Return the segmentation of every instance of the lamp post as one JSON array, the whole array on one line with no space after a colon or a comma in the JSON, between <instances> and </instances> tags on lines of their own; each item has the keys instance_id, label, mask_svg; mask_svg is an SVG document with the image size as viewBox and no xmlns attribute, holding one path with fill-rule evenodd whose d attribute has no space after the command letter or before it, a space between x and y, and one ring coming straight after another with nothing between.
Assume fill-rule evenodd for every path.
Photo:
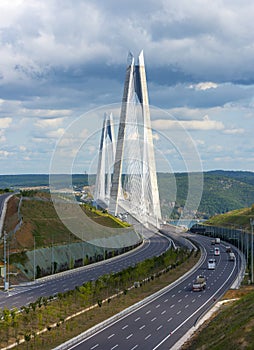
<instances>
[{"instance_id":1,"label":"lamp post","mask_svg":"<svg viewBox=\"0 0 254 350\"><path fill-rule=\"evenodd\" d=\"M5 230L4 233L4 291L8 291L9 287L8 289L7 273L7 256L6 241L6 237L7 235Z\"/></svg>"},{"instance_id":2,"label":"lamp post","mask_svg":"<svg viewBox=\"0 0 254 350\"><path fill-rule=\"evenodd\" d=\"M254 221L251 217L250 219L251 233L251 283L253 283L253 231Z\"/></svg>"}]
</instances>

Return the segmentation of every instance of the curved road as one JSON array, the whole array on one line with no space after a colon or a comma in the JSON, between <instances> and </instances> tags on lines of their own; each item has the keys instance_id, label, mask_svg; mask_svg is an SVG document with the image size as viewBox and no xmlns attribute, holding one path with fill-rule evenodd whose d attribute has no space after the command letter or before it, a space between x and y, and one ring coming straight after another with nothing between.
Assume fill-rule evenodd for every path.
<instances>
[{"instance_id":1,"label":"curved road","mask_svg":"<svg viewBox=\"0 0 254 350\"><path fill-rule=\"evenodd\" d=\"M45 278L39 279L32 283L21 286L14 287L7 292L0 292L0 308L6 307L8 308L17 307L17 308L35 301L41 296L52 296L60 292L71 290L87 281L94 280L100 276L105 274L117 272L128 267L153 256L162 254L170 245L170 241L166 238L158 235L154 235L147 240L145 240L142 246L126 254L95 264L89 265L85 267L68 271L64 273L53 275Z\"/></svg>"},{"instance_id":2,"label":"curved road","mask_svg":"<svg viewBox=\"0 0 254 350\"><path fill-rule=\"evenodd\" d=\"M192 239L200 244L204 250L204 258L202 264L188 276L182 280L168 287L168 289L151 301L149 301L142 306L83 340L77 344L70 345L63 349L108 350L121 349L132 350L136 349L140 350L157 349L172 349L179 339L181 339L190 328L193 327L201 316L229 289L239 273L239 265L237 261L240 257L235 249L237 260L234 262L228 260L228 255L223 242L219 245L221 253L220 256L216 256L216 266L215 270L207 270L207 261L210 256L215 257L210 251L212 247L209 238L202 236L191 235ZM204 274L207 279L207 286L204 291L196 292L192 292L192 284L195 278L199 274Z\"/></svg>"}]
</instances>

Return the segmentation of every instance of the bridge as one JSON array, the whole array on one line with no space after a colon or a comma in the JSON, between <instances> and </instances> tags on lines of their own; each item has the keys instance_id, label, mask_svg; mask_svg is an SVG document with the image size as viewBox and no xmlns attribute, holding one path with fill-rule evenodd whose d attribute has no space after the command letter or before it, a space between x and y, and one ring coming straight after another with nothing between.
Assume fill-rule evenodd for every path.
<instances>
[{"instance_id":1,"label":"bridge","mask_svg":"<svg viewBox=\"0 0 254 350\"><path fill-rule=\"evenodd\" d=\"M118 130L117 141L115 138L115 124L111 113L105 113L100 142L97 174L94 197L97 205L108 209L111 214L121 217L128 221L129 214L147 227L152 226L159 228L161 223L161 213L154 152L153 138L151 126L149 103L144 58L143 51L141 51L136 65L133 55L130 52L128 59Z\"/></svg>"}]
</instances>

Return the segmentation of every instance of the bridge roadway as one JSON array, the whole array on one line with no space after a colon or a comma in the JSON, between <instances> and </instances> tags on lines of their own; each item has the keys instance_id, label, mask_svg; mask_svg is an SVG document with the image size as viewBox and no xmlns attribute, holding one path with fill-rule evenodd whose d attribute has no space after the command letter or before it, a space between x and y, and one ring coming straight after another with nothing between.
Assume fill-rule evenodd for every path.
<instances>
[{"instance_id":1,"label":"bridge roadway","mask_svg":"<svg viewBox=\"0 0 254 350\"><path fill-rule=\"evenodd\" d=\"M69 342L69 346L59 347L56 349L95 350L111 350L116 349L123 350L178 349L176 344L186 333L190 329L196 324L197 320L209 310L212 306L231 286L238 275L241 262L241 257L233 247L238 260L233 262L228 260L228 255L223 241L220 245L221 255L215 257L216 261L216 266L215 270L207 270L207 261L210 256L214 257L210 251L212 246L209 238L202 236L191 235L192 239L202 245L204 253L201 265L183 279L176 283L170 286L159 295L125 316L105 327L75 344ZM207 279L207 286L204 291L196 292L192 292L192 284L195 278L199 274L204 274Z\"/></svg>"}]
</instances>

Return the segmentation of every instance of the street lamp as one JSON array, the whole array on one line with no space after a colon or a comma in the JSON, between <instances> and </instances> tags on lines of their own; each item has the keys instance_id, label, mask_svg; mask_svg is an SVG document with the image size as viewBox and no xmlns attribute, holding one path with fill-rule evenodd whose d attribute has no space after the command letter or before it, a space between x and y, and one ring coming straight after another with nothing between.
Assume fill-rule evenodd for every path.
<instances>
[{"instance_id":1,"label":"street lamp","mask_svg":"<svg viewBox=\"0 0 254 350\"><path fill-rule=\"evenodd\" d=\"M254 221L251 217L250 219L251 233L251 283L253 283L253 231Z\"/></svg>"}]
</instances>

